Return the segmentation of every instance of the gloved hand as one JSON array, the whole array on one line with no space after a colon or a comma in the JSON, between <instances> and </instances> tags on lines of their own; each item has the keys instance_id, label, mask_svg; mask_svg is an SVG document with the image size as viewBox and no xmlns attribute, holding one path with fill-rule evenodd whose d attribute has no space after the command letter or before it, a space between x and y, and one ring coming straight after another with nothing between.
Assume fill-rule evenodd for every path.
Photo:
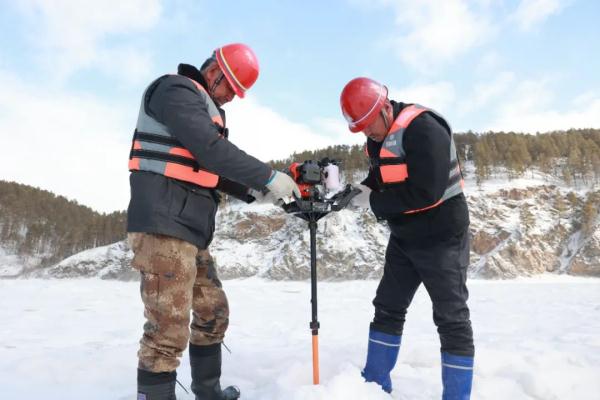
<instances>
[{"instance_id":1,"label":"gloved hand","mask_svg":"<svg viewBox=\"0 0 600 400\"><path fill-rule=\"evenodd\" d=\"M272 175L266 185L268 192L266 196L273 204L277 205L286 204L293 201L292 193L294 193L297 197L301 197L300 191L297 185L291 177L286 174L277 171L273 171Z\"/></svg>"},{"instance_id":2,"label":"gloved hand","mask_svg":"<svg viewBox=\"0 0 600 400\"><path fill-rule=\"evenodd\" d=\"M372 191L369 187L361 184L356 187L362 191L357 195L351 199L350 204L352 206L360 208L370 208L370 195Z\"/></svg>"},{"instance_id":3,"label":"gloved hand","mask_svg":"<svg viewBox=\"0 0 600 400\"><path fill-rule=\"evenodd\" d=\"M257 204L264 204L270 202L270 200L267 195L266 192L260 191L251 188L249 189L248 190L248 195L254 198L254 202Z\"/></svg>"}]
</instances>

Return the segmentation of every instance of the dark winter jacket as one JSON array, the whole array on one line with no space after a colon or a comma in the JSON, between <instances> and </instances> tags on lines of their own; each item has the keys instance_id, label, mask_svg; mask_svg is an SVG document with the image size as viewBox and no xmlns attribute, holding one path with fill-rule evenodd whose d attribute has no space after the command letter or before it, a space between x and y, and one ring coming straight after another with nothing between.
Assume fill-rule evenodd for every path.
<instances>
[{"instance_id":1,"label":"dark winter jacket","mask_svg":"<svg viewBox=\"0 0 600 400\"><path fill-rule=\"evenodd\" d=\"M440 199L447 187L450 165L449 159L450 137L443 125L430 113L423 113L414 120L406 130L403 139L409 178L404 182L383 189L379 183L378 169L371 168L367 177L362 183L373 189L370 199L371 209L378 218L387 220L393 234L402 241L425 243L424 239L444 239L455 235L465 230L469 224L468 207L463 194L452 197L438 206L425 211L409 214L403 214L408 210L421 209L432 205ZM378 157L382 144L368 138L367 149L369 155ZM394 120L399 115L405 104L392 101L394 116Z\"/></svg>"},{"instance_id":2,"label":"dark winter jacket","mask_svg":"<svg viewBox=\"0 0 600 400\"><path fill-rule=\"evenodd\" d=\"M186 76L193 79L206 88L207 86L199 71L192 66L180 65L178 75L166 75L155 80L150 86L143 101L146 112L155 119L166 126L170 132L205 168L222 177L217 189L249 201L246 194L249 187L259 190L263 189L272 171L270 167L241 150L229 141L220 138L218 128L212 121L196 87ZM135 171L130 174L131 198L128 210L128 232L142 232L168 235L185 240L201 248L205 248L209 245L213 235L215 214L217 209L218 197L216 190L205 189L192 184L165 177L151 172ZM224 110L219 110L225 122Z\"/></svg>"}]
</instances>

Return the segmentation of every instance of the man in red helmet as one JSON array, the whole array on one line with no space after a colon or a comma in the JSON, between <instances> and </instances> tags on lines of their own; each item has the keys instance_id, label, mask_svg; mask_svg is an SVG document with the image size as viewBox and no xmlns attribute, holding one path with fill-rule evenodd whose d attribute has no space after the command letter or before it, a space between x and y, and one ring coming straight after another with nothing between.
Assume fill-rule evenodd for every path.
<instances>
[{"instance_id":1,"label":"man in red helmet","mask_svg":"<svg viewBox=\"0 0 600 400\"><path fill-rule=\"evenodd\" d=\"M266 198L277 203L300 192L293 180L239 149L229 141L222 106L237 96L241 98L257 79L259 70L256 57L250 48L242 44L231 44L216 49L199 70L190 65L180 64L177 75L165 75L153 81L143 94L129 160L131 196L128 212L128 239L134 254L132 266L141 272L141 292L146 320L138 354L137 400L175 400L176 371L180 357L188 344L192 377L192 390L198 400L222 400L237 399L241 393L233 385L222 390L220 385L221 365L221 344L228 325L229 310L227 300L207 247L212 240L220 191L249 202L267 192ZM190 310L193 317L190 324Z\"/></svg>"},{"instance_id":2,"label":"man in red helmet","mask_svg":"<svg viewBox=\"0 0 600 400\"><path fill-rule=\"evenodd\" d=\"M470 398L473 368L474 345L469 310L466 303L468 296L466 281L469 258L468 207L462 190L463 182L451 129L443 117L427 107L388 100L386 87L368 78L356 78L345 86L341 95L341 108L352 132L363 132L367 139L367 151L370 161L369 175L361 184L362 193L354 199L354 204L371 209L378 219L388 221L391 232L385 258L384 272L374 299L375 315L370 327L367 360L362 375L368 382L377 382L387 393L392 391L390 373L397 359L407 310L418 287L423 283L433 303L433 319L438 329L441 345L443 400L465 400Z\"/></svg>"}]
</instances>

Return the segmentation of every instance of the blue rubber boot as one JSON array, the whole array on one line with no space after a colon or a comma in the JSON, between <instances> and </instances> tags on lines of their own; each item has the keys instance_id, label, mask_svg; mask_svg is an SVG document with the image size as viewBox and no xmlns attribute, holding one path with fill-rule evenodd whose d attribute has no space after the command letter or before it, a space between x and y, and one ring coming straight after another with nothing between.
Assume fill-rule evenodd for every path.
<instances>
[{"instance_id":1,"label":"blue rubber boot","mask_svg":"<svg viewBox=\"0 0 600 400\"><path fill-rule=\"evenodd\" d=\"M442 354L442 371L443 393L442 400L469 400L471 393L473 374L473 367L474 361L473 357L454 355L444 352Z\"/></svg>"},{"instance_id":2,"label":"blue rubber boot","mask_svg":"<svg viewBox=\"0 0 600 400\"><path fill-rule=\"evenodd\" d=\"M375 382L381 386L385 392L390 393L392 390L392 385L390 375L391 370L394 368L398 355L401 342L401 336L392 335L370 329L369 336L368 351L366 365L361 374L364 379L368 382Z\"/></svg>"}]
</instances>

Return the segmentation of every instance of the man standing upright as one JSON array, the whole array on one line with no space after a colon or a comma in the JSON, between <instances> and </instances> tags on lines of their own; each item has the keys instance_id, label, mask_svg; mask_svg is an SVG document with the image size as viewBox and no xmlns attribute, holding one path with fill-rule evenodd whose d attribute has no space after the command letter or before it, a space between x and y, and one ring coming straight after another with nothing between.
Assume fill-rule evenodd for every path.
<instances>
[{"instance_id":1,"label":"man standing upright","mask_svg":"<svg viewBox=\"0 0 600 400\"><path fill-rule=\"evenodd\" d=\"M375 314L370 327L367 360L362 375L368 382L377 382L387 393L392 391L390 373L397 360L407 310L418 287L423 283L433 303L433 319L438 329L441 345L443 400L469 400L471 391L474 350L473 337L467 300L466 276L469 258L468 207L462 190L463 182L451 129L446 121L433 110L414 104L406 104L389 100L386 87L368 78L355 78L346 85L341 94L341 108L352 132L363 132L367 139L367 151L370 162L369 174L360 187L363 192L353 199L354 204L371 209L377 218L388 222L391 232L385 258L384 273L374 298Z\"/></svg>"},{"instance_id":2,"label":"man standing upright","mask_svg":"<svg viewBox=\"0 0 600 400\"><path fill-rule=\"evenodd\" d=\"M247 45L229 44L216 49L199 70L190 65L180 64L177 75L165 75L153 81L143 93L129 161L131 196L128 212L128 238L134 254L132 266L141 272L141 292L146 320L138 354L138 400L175 400L176 371L180 357L188 344L192 375L192 388L197 400L237 399L241 393L234 386L221 390L221 344L228 325L228 303L207 248L212 239L219 196L217 189L248 201L266 191L271 200L276 203L300 192L293 180L239 149L229 141L224 112L220 107L237 96L241 98L257 79L259 71L257 57ZM190 310L193 316L190 327Z\"/></svg>"}]
</instances>

